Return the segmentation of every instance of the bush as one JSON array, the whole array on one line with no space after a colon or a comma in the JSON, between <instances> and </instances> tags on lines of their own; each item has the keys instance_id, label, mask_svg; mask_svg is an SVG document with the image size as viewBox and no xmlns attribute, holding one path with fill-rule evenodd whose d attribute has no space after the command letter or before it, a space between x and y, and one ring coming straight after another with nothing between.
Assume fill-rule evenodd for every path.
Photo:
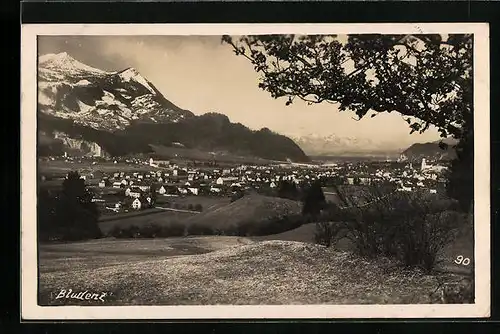
<instances>
[{"instance_id":1,"label":"bush","mask_svg":"<svg viewBox=\"0 0 500 334\"><path fill-rule=\"evenodd\" d=\"M203 206L201 204L197 204L194 206L194 210L200 212L204 211L203 210Z\"/></svg>"},{"instance_id":2,"label":"bush","mask_svg":"<svg viewBox=\"0 0 500 334\"><path fill-rule=\"evenodd\" d=\"M186 233L186 228L184 224L174 222L167 225L162 226L159 232L159 236L162 237L175 237L184 236Z\"/></svg>"},{"instance_id":3,"label":"bush","mask_svg":"<svg viewBox=\"0 0 500 334\"><path fill-rule=\"evenodd\" d=\"M314 238L315 243L328 247L330 247L334 241L335 238L337 234L336 232L337 232L334 226L336 224L329 222L318 222L315 227L315 231Z\"/></svg>"},{"instance_id":4,"label":"bush","mask_svg":"<svg viewBox=\"0 0 500 334\"><path fill-rule=\"evenodd\" d=\"M472 304L475 302L474 279L471 277L466 277L456 282L447 282L449 283L440 282L437 287L430 295L431 300L433 303L452 304Z\"/></svg>"},{"instance_id":5,"label":"bush","mask_svg":"<svg viewBox=\"0 0 500 334\"><path fill-rule=\"evenodd\" d=\"M193 211L194 209L194 208L193 204L189 204L187 207L187 209Z\"/></svg>"},{"instance_id":6,"label":"bush","mask_svg":"<svg viewBox=\"0 0 500 334\"><path fill-rule=\"evenodd\" d=\"M185 234L185 230L184 225L176 223L172 223L168 225L161 226L154 224L145 225L140 227L133 225L126 227L120 227L119 225L115 225L108 233L108 235L117 238L140 238L173 237L182 236Z\"/></svg>"},{"instance_id":7,"label":"bush","mask_svg":"<svg viewBox=\"0 0 500 334\"><path fill-rule=\"evenodd\" d=\"M315 237L316 242L328 246L335 244L341 238L348 238L353 244L357 253L365 257L390 256L396 258L406 266L419 267L429 273L435 266L438 252L448 244L455 236L457 229L464 220L463 215L453 211L445 210L451 206L449 202L437 200L421 194L396 193L390 196L375 193L370 205L344 209L337 208L329 210L330 218L335 217L336 223L318 222Z\"/></svg>"},{"instance_id":8,"label":"bush","mask_svg":"<svg viewBox=\"0 0 500 334\"><path fill-rule=\"evenodd\" d=\"M160 236L162 228L159 226L155 224L151 224L145 226L140 229L140 236L146 238L154 238Z\"/></svg>"},{"instance_id":9,"label":"bush","mask_svg":"<svg viewBox=\"0 0 500 334\"><path fill-rule=\"evenodd\" d=\"M187 226L187 235L214 235L214 231L213 229L207 226L196 224L192 224Z\"/></svg>"}]
</instances>

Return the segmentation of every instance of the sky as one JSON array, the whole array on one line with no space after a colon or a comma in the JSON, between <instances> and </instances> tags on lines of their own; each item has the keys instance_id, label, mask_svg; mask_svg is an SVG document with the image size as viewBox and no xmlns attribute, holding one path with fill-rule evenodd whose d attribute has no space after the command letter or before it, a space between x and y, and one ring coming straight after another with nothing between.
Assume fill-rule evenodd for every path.
<instances>
[{"instance_id":1,"label":"sky","mask_svg":"<svg viewBox=\"0 0 500 334\"><path fill-rule=\"evenodd\" d=\"M38 47L38 54L66 52L75 59L93 67L109 71L117 71L133 66L147 79L169 100L181 108L189 110L198 115L208 112L217 112L227 115L232 122L239 122L253 129L268 128L279 133L294 137L312 135L345 137L372 141L375 145L390 149L404 148L416 142L427 142L440 139L437 131L434 127L423 134L409 134L409 126L398 113L383 113L373 118L367 117L358 122L352 112L339 112L336 105L326 103L310 105L297 99L291 106L285 106L286 99L273 99L268 92L258 88L259 77L248 60L240 56L234 55L230 46L221 43L221 36L39 36Z\"/></svg>"}]
</instances>

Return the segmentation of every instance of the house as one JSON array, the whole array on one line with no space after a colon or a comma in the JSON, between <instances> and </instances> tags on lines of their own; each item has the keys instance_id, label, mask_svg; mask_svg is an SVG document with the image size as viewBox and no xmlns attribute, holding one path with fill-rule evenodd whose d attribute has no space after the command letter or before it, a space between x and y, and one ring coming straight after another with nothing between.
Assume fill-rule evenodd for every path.
<instances>
[{"instance_id":1,"label":"house","mask_svg":"<svg viewBox=\"0 0 500 334\"><path fill-rule=\"evenodd\" d=\"M103 180L99 182L99 187L102 188L106 187L106 182Z\"/></svg>"},{"instance_id":2,"label":"house","mask_svg":"<svg viewBox=\"0 0 500 334\"><path fill-rule=\"evenodd\" d=\"M150 185L144 184L136 184L137 185L135 186L143 191L149 191L150 189Z\"/></svg>"},{"instance_id":3,"label":"house","mask_svg":"<svg viewBox=\"0 0 500 334\"><path fill-rule=\"evenodd\" d=\"M113 182L112 187L115 188L120 188L122 187L122 183L118 181L114 181L116 182Z\"/></svg>"},{"instance_id":4,"label":"house","mask_svg":"<svg viewBox=\"0 0 500 334\"><path fill-rule=\"evenodd\" d=\"M437 194L437 190L435 189L430 189L430 193L433 194Z\"/></svg>"},{"instance_id":5,"label":"house","mask_svg":"<svg viewBox=\"0 0 500 334\"><path fill-rule=\"evenodd\" d=\"M224 181L220 176L216 181L216 184L219 185L223 185Z\"/></svg>"},{"instance_id":6,"label":"house","mask_svg":"<svg viewBox=\"0 0 500 334\"><path fill-rule=\"evenodd\" d=\"M129 193L129 196L134 198L138 198L142 196L142 191L140 189L134 188L135 189L131 189Z\"/></svg>"},{"instance_id":7,"label":"house","mask_svg":"<svg viewBox=\"0 0 500 334\"><path fill-rule=\"evenodd\" d=\"M125 194L124 192L125 196L130 196L131 188L129 187L125 189Z\"/></svg>"},{"instance_id":8,"label":"house","mask_svg":"<svg viewBox=\"0 0 500 334\"><path fill-rule=\"evenodd\" d=\"M188 190L194 195L198 195L199 191L199 188L189 187L188 186Z\"/></svg>"},{"instance_id":9,"label":"house","mask_svg":"<svg viewBox=\"0 0 500 334\"><path fill-rule=\"evenodd\" d=\"M221 188L213 187L211 187L210 190L211 193L219 193L223 190Z\"/></svg>"},{"instance_id":10,"label":"house","mask_svg":"<svg viewBox=\"0 0 500 334\"><path fill-rule=\"evenodd\" d=\"M271 182L269 186L271 187L269 188L276 188L277 186L275 182Z\"/></svg>"},{"instance_id":11,"label":"house","mask_svg":"<svg viewBox=\"0 0 500 334\"><path fill-rule=\"evenodd\" d=\"M133 209L137 210L141 209L142 205L142 203L139 198L135 198L132 203L132 205L131 205Z\"/></svg>"},{"instance_id":12,"label":"house","mask_svg":"<svg viewBox=\"0 0 500 334\"><path fill-rule=\"evenodd\" d=\"M166 190L164 186L162 185L157 191L158 193L162 195L166 193Z\"/></svg>"}]
</instances>

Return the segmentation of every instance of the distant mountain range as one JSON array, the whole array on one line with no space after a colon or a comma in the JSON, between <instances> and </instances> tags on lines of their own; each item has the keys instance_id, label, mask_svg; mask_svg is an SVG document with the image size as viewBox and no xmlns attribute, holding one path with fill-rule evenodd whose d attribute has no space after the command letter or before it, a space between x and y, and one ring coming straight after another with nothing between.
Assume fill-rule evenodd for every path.
<instances>
[{"instance_id":1,"label":"distant mountain range","mask_svg":"<svg viewBox=\"0 0 500 334\"><path fill-rule=\"evenodd\" d=\"M386 155L397 155L401 153L402 148L390 148L395 146L388 143L374 141L366 138L348 137L341 137L334 135L328 135L324 136L315 134L307 134L309 135L295 136L291 138L310 156L371 156L375 155L379 156Z\"/></svg>"},{"instance_id":2,"label":"distant mountain range","mask_svg":"<svg viewBox=\"0 0 500 334\"><path fill-rule=\"evenodd\" d=\"M196 116L190 111L182 109L165 98L152 83L145 78L134 68L128 68L122 71L109 72L94 68L80 62L65 53L40 55L38 65L38 104L39 154L57 154L68 149L83 150L85 154L96 154L98 145L102 151L114 156L151 152L153 146L162 145L167 146L182 145L188 149L195 149L251 156L267 159L306 162L310 159L295 142L289 138L265 129L253 131L239 123L231 123L227 116L215 113Z\"/></svg>"},{"instance_id":3,"label":"distant mountain range","mask_svg":"<svg viewBox=\"0 0 500 334\"><path fill-rule=\"evenodd\" d=\"M452 146L456 144L456 140L451 139L447 139L426 143L416 143L406 148L391 148L395 144L373 141L369 139L350 137L340 137L333 135L324 136L311 134L292 138L296 143L310 156L321 160L321 156L329 159L347 157L352 158L356 157L363 158L378 158L383 157L394 158L399 157L400 160L420 160L424 158L436 160L445 160L454 158L456 154ZM446 149L440 148L439 143L442 142L450 146Z\"/></svg>"}]
</instances>

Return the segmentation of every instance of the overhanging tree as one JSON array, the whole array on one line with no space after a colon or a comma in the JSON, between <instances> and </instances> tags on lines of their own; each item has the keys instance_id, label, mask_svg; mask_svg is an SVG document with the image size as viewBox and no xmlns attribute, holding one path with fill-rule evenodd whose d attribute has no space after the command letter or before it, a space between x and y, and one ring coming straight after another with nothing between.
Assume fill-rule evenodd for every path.
<instances>
[{"instance_id":1,"label":"overhanging tree","mask_svg":"<svg viewBox=\"0 0 500 334\"><path fill-rule=\"evenodd\" d=\"M297 98L310 104L319 103L337 104L340 111L351 110L360 119L368 115L373 117L382 112L398 112L409 125L411 133L418 132L423 133L432 125L437 128L442 138L452 137L460 141L457 147L458 158L453 164L449 177L448 193L461 201L463 207L468 207L473 197L473 185L470 177L473 165L473 87L472 83L473 57L473 36L468 34L439 35L435 34L399 35L364 34L345 37L332 35L267 35L234 37L223 36L222 41L232 46L236 55L243 56L253 64L255 71L261 74L259 87L269 92L273 98L286 98L286 105L293 103Z\"/></svg>"}]
</instances>

